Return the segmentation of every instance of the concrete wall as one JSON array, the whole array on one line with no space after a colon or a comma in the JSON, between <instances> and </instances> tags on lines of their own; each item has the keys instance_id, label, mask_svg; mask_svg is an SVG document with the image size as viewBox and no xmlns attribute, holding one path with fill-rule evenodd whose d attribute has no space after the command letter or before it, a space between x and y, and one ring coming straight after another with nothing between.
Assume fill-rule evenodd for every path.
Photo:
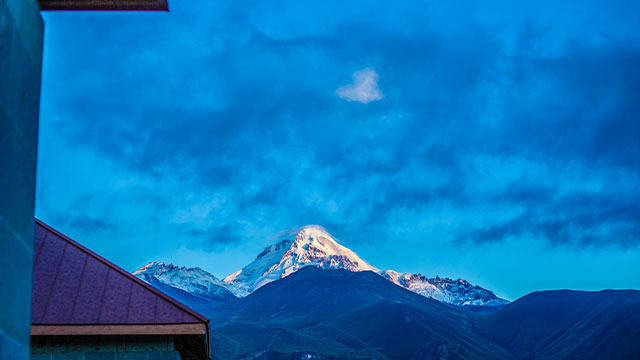
<instances>
[{"instance_id":1,"label":"concrete wall","mask_svg":"<svg viewBox=\"0 0 640 360\"><path fill-rule=\"evenodd\" d=\"M42 51L43 23L36 0L0 0L0 359L29 359L29 333L31 306L32 263L33 258L35 182Z\"/></svg>"}]
</instances>

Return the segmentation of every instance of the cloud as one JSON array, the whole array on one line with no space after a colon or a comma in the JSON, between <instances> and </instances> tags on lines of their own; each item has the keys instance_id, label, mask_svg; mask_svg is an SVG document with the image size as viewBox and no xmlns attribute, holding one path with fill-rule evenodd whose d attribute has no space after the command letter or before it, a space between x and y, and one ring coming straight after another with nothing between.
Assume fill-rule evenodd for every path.
<instances>
[{"instance_id":1,"label":"cloud","mask_svg":"<svg viewBox=\"0 0 640 360\"><path fill-rule=\"evenodd\" d=\"M616 247L625 249L637 246L640 238L640 195L625 193L625 185L616 184L612 179L616 177L625 177L624 173L619 172L607 174L608 170L597 169L601 177L598 182L606 183L612 188L607 191L600 189L600 184L589 183L580 170L573 179L565 173L562 177L565 183L564 187L553 185L557 180L543 179L549 171L543 171L536 175L523 177L496 191L486 201L494 203L510 204L513 208L520 207L521 211L514 211L505 219L497 217L461 230L456 242L471 242L477 244L497 243L519 238L540 240L552 245L564 245L582 247Z\"/></svg>"},{"instance_id":2,"label":"cloud","mask_svg":"<svg viewBox=\"0 0 640 360\"><path fill-rule=\"evenodd\" d=\"M373 68L366 68L355 72L352 76L354 83L340 87L336 91L336 93L339 97L348 101L357 101L365 104L373 101L382 99L384 96L378 86L378 80L379 76Z\"/></svg>"},{"instance_id":3,"label":"cloud","mask_svg":"<svg viewBox=\"0 0 640 360\"><path fill-rule=\"evenodd\" d=\"M259 15L270 11L245 12L236 7L203 12L194 6L177 7L169 18L147 17L133 21L104 14L78 24L82 16L55 21L58 14L46 14L49 28L69 36L51 36L43 81L42 123L69 141L77 152L94 151L111 159L126 171L140 176L154 193L167 201L158 222L165 230L177 227L192 240L202 237L211 243L235 244L253 239L264 239L281 230L315 222L341 232L341 238L364 242L373 237L392 241L446 239L465 228L480 230L471 237L495 241L528 234L561 235L574 228L589 230L592 243L610 247L614 232L630 230L624 243L640 243L640 237L633 237L631 211L624 211L624 193L639 193L638 135L638 72L633 70L640 59L636 45L612 35L600 43L564 38L548 39L514 19L514 27L441 28L428 20L404 21L402 29L386 15L391 8L351 24L348 16L317 19L330 23L315 26L296 14L281 22L263 24ZM584 217L571 202L559 201L556 194L583 194L582 184L594 184L590 190L612 201L590 206L612 210L599 217ZM545 217L508 223L534 203L547 213L562 215L562 227ZM352 83L337 89L343 69L359 69L362 63L373 66L354 72ZM121 202L137 213L155 212L157 207ZM41 153L54 154L58 151L42 132ZM121 194L117 180L105 184L105 195ZM378 72L384 75L384 95L378 87ZM277 26L297 23L293 34ZM537 178L533 163L538 163L546 172ZM522 177L523 187L510 189L509 184ZM391 231L396 228L407 229L406 238ZM210 206L211 200L225 198L222 206ZM142 51L128 51L133 40ZM353 106L348 101L357 101L370 106ZM430 11L415 11L421 18ZM524 225L532 230L515 232ZM553 44L554 53L543 52ZM213 7L222 3L202 2ZM179 186L162 186L175 181Z\"/></svg>"},{"instance_id":4,"label":"cloud","mask_svg":"<svg viewBox=\"0 0 640 360\"><path fill-rule=\"evenodd\" d=\"M486 227L465 232L457 240L462 241L469 240L478 244L506 241L512 238L527 237L532 237L537 240L544 240L553 245L572 245L582 247L586 246L597 247L614 247L629 248L637 245L637 240L640 235L640 225L633 219L625 219L626 214L603 212L593 214L580 214L572 218L565 218L561 216L542 216L538 214L526 213L511 220ZM640 212L637 208L629 210L633 216L638 216Z\"/></svg>"},{"instance_id":5,"label":"cloud","mask_svg":"<svg viewBox=\"0 0 640 360\"><path fill-rule=\"evenodd\" d=\"M73 229L82 233L95 232L105 232L115 228L116 224L109 220L102 218L97 218L89 216L82 214L76 214L66 217L61 216L51 219L57 224L63 224L69 228Z\"/></svg>"},{"instance_id":6,"label":"cloud","mask_svg":"<svg viewBox=\"0 0 640 360\"><path fill-rule=\"evenodd\" d=\"M242 236L239 236L236 229L242 225L237 224L228 224L202 229L190 229L185 232L192 238L197 239L187 245L199 248L204 248L209 251L214 250L222 250L225 246L235 244L241 243L243 240Z\"/></svg>"}]
</instances>

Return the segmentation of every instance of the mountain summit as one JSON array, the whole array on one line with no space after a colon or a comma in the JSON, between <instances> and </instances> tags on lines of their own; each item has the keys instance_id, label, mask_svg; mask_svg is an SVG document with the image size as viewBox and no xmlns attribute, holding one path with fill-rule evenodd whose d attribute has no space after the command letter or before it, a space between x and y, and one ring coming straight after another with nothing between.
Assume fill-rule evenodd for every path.
<instances>
[{"instance_id":1,"label":"mountain summit","mask_svg":"<svg viewBox=\"0 0 640 360\"><path fill-rule=\"evenodd\" d=\"M283 232L274 239L275 244L268 247L250 264L223 279L227 283L251 292L270 282L283 278L306 266L312 266L323 269L342 269L352 271L371 271L378 272L379 270L370 265L351 250L339 244L337 240L322 227L317 225L308 225L300 228Z\"/></svg>"},{"instance_id":2,"label":"mountain summit","mask_svg":"<svg viewBox=\"0 0 640 360\"><path fill-rule=\"evenodd\" d=\"M303 227L282 232L270 241L274 244L264 249L253 262L221 280L199 268L190 269L156 262L152 262L133 273L151 284L166 291L168 287L180 290L192 295L203 296L211 296L214 300L220 298L221 294L229 293L236 297L244 297L269 283L286 277L307 266L323 269L341 269L353 272L370 271L379 275L397 285L421 295L457 306L464 306L471 310L497 309L509 302L499 298L492 292L479 286L475 286L462 279L455 280L448 278L428 278L420 274L402 273L391 270L382 271L369 264L354 252L341 244L320 225L308 225Z\"/></svg>"}]
</instances>

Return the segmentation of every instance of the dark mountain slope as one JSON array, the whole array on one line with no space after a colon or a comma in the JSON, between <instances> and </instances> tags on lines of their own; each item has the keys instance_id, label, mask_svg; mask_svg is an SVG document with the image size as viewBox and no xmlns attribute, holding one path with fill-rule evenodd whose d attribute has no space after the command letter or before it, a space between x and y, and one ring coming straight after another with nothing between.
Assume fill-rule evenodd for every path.
<instances>
[{"instance_id":1,"label":"dark mountain slope","mask_svg":"<svg viewBox=\"0 0 640 360\"><path fill-rule=\"evenodd\" d=\"M311 267L306 267L287 277L264 286L245 298L208 314L211 318L214 355L216 359L252 358L256 355L260 358L298 358L309 355L313 358L439 359L507 359L512 358L504 349L473 332L473 315L417 294L395 285L372 272L353 272L342 270L322 270Z\"/></svg>"},{"instance_id":2,"label":"dark mountain slope","mask_svg":"<svg viewBox=\"0 0 640 360\"><path fill-rule=\"evenodd\" d=\"M563 290L555 291L534 292L515 301L494 314L479 317L476 326L477 330L508 349L516 356L522 359L640 359L640 292L632 290L589 292Z\"/></svg>"}]
</instances>

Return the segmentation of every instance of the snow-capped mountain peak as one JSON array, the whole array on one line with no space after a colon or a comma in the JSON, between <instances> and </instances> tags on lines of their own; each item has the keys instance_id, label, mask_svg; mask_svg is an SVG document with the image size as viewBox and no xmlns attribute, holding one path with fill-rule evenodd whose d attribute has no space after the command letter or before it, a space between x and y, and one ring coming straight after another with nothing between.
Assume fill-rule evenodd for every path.
<instances>
[{"instance_id":1,"label":"snow-capped mountain peak","mask_svg":"<svg viewBox=\"0 0 640 360\"><path fill-rule=\"evenodd\" d=\"M168 264L161 262L150 262L132 273L153 286L157 282L182 290L194 295L210 296L220 296L228 293L238 297L247 296L248 292L220 280L213 275L198 267L194 268L179 267L172 264Z\"/></svg>"},{"instance_id":2,"label":"snow-capped mountain peak","mask_svg":"<svg viewBox=\"0 0 640 360\"><path fill-rule=\"evenodd\" d=\"M509 302L497 297L494 293L481 287L472 285L465 280L461 279L454 280L449 278L441 278L437 276L434 278L428 278L420 274L401 273L391 270L380 271L380 275L396 284L421 295L458 306L498 306L505 305Z\"/></svg>"},{"instance_id":3,"label":"snow-capped mountain peak","mask_svg":"<svg viewBox=\"0 0 640 360\"><path fill-rule=\"evenodd\" d=\"M321 226L315 225L307 226L282 232L271 240L272 245L265 248L253 262L221 280L199 268L187 268L159 262L151 262L132 273L156 287L175 289L205 298L244 297L266 284L288 276L306 266L312 266L323 269L342 269L355 272L362 271L372 271L401 287L427 297L458 306L502 306L509 302L497 297L493 292L471 284L465 280L435 277L429 278L420 274L403 273L390 270L382 271L370 265L355 253L341 244Z\"/></svg>"},{"instance_id":4,"label":"snow-capped mountain peak","mask_svg":"<svg viewBox=\"0 0 640 360\"><path fill-rule=\"evenodd\" d=\"M352 271L380 271L369 264L352 251L342 245L322 227L317 225L308 225L300 228L282 232L273 239L274 245L269 246L257 257L255 261L238 271L226 277L223 281L251 292L268 283L287 276L306 266L313 266L325 269L344 269Z\"/></svg>"},{"instance_id":5,"label":"snow-capped mountain peak","mask_svg":"<svg viewBox=\"0 0 640 360\"><path fill-rule=\"evenodd\" d=\"M137 276L144 273L148 273L165 272L175 269L180 268L172 264L167 264L163 262L153 261L148 263L140 268L134 271L132 274Z\"/></svg>"}]
</instances>

